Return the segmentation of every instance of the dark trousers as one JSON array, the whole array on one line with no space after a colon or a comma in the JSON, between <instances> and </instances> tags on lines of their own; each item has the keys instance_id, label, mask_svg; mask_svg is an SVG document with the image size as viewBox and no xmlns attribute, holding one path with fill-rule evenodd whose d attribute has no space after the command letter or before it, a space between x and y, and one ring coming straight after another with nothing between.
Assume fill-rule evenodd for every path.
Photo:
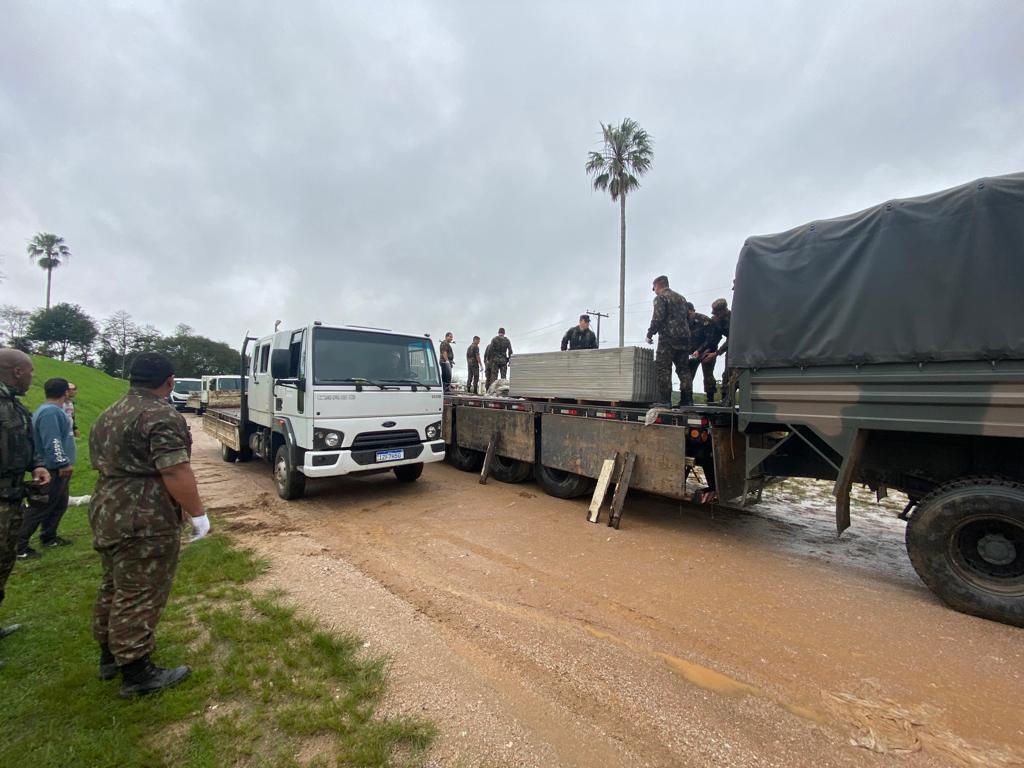
<instances>
[{"instance_id":1,"label":"dark trousers","mask_svg":"<svg viewBox=\"0 0 1024 768\"><path fill-rule=\"evenodd\" d=\"M441 370L443 386L444 391L449 391L452 380L452 363L445 361L441 361Z\"/></svg>"},{"instance_id":2,"label":"dark trousers","mask_svg":"<svg viewBox=\"0 0 1024 768\"><path fill-rule=\"evenodd\" d=\"M6 582L16 561L17 545L21 527L23 512L21 500L16 501L0 500L0 604L3 600Z\"/></svg>"},{"instance_id":3,"label":"dark trousers","mask_svg":"<svg viewBox=\"0 0 1024 768\"><path fill-rule=\"evenodd\" d=\"M95 547L100 555L103 573L94 609L93 634L98 643L109 646L119 667L149 655L155 647L155 631L170 594L178 560L180 545L179 533L170 534L120 539L113 546Z\"/></svg>"},{"instance_id":4,"label":"dark trousers","mask_svg":"<svg viewBox=\"0 0 1024 768\"><path fill-rule=\"evenodd\" d=\"M715 361L705 362L701 362L699 358L689 360L689 370L691 381L691 392L696 373L698 367L701 368L703 375L704 391L708 402L714 401L716 393L717 385L714 375L714 371Z\"/></svg>"},{"instance_id":5,"label":"dark trousers","mask_svg":"<svg viewBox=\"0 0 1024 768\"><path fill-rule=\"evenodd\" d=\"M469 365L468 369L467 388L467 392L478 394L479 381L480 375L480 366L474 363Z\"/></svg>"},{"instance_id":6,"label":"dark trousers","mask_svg":"<svg viewBox=\"0 0 1024 768\"><path fill-rule=\"evenodd\" d=\"M58 470L54 469L51 473L51 479L45 503L29 503L25 511L18 542L18 551L23 552L28 548L30 539L38 527L40 531L40 541L45 544L56 539L58 526L68 507L70 477L60 477Z\"/></svg>"},{"instance_id":7,"label":"dark trousers","mask_svg":"<svg viewBox=\"0 0 1024 768\"><path fill-rule=\"evenodd\" d=\"M680 347L659 338L656 354L655 365L659 403L671 403L672 389L672 369L674 365L681 384L680 389L681 393L688 391L690 387L687 344Z\"/></svg>"}]
</instances>

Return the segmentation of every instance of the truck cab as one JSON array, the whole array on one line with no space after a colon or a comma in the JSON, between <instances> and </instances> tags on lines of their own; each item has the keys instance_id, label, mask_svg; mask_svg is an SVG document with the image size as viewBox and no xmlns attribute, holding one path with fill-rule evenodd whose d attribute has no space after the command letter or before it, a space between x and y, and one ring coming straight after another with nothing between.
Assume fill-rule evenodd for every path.
<instances>
[{"instance_id":1,"label":"truck cab","mask_svg":"<svg viewBox=\"0 0 1024 768\"><path fill-rule=\"evenodd\" d=\"M236 407L240 405L242 385L242 377L238 375L207 375L202 377L199 391L190 397L190 404L195 401L195 411L201 415L211 406Z\"/></svg>"},{"instance_id":2,"label":"truck cab","mask_svg":"<svg viewBox=\"0 0 1024 768\"><path fill-rule=\"evenodd\" d=\"M190 396L194 393L197 395L196 403L198 403L198 394L202 385L201 379L193 378L176 378L173 389L169 396L170 403L179 411L183 411L190 407L196 408L197 405L190 406L189 401Z\"/></svg>"}]
</instances>

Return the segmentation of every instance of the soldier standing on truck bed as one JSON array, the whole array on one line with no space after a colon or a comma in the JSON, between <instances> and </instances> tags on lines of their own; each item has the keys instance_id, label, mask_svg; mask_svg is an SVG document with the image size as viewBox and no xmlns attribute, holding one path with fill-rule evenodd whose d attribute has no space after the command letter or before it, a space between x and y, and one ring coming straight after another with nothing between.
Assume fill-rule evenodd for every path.
<instances>
[{"instance_id":1,"label":"soldier standing on truck bed","mask_svg":"<svg viewBox=\"0 0 1024 768\"><path fill-rule=\"evenodd\" d=\"M486 385L487 389L498 378L507 378L508 363L513 353L510 341L505 335L505 328L498 328L498 335L494 336L485 351L484 359L486 366Z\"/></svg>"},{"instance_id":2,"label":"soldier standing on truck bed","mask_svg":"<svg viewBox=\"0 0 1024 768\"><path fill-rule=\"evenodd\" d=\"M6 582L14 566L18 539L22 520L22 506L26 491L24 480L26 473L31 472L35 484L43 486L50 484L50 477L35 449L31 424L32 414L18 401L17 396L25 394L31 384L33 368L31 358L22 352L12 349L0 349L0 446L0 604L4 600ZM20 629L20 625L14 624L0 628L0 639Z\"/></svg>"},{"instance_id":3,"label":"soldier standing on truck bed","mask_svg":"<svg viewBox=\"0 0 1024 768\"><path fill-rule=\"evenodd\" d=\"M702 367L705 372L705 384L708 402L715 401L715 382L712 374L710 388L708 388L707 370L713 372L717 357L727 352L731 315L726 299L718 298L712 304L711 323L708 328L707 334L701 347L697 350L701 360ZM732 369L726 367L722 377L722 401L726 403L731 402L734 388ZM724 337L726 343L719 344Z\"/></svg>"},{"instance_id":4,"label":"soldier standing on truck bed","mask_svg":"<svg viewBox=\"0 0 1024 768\"><path fill-rule=\"evenodd\" d=\"M444 392L448 392L451 387L454 356L452 344L453 340L453 333L448 331L439 346L439 350L441 361L441 368L443 387Z\"/></svg>"},{"instance_id":5,"label":"soldier standing on truck bed","mask_svg":"<svg viewBox=\"0 0 1024 768\"><path fill-rule=\"evenodd\" d=\"M467 391L474 394L478 394L481 360L479 348L480 336L474 336L471 344L467 348L466 355L468 368Z\"/></svg>"},{"instance_id":6,"label":"soldier standing on truck bed","mask_svg":"<svg viewBox=\"0 0 1024 768\"><path fill-rule=\"evenodd\" d=\"M562 339L561 344L561 350L594 349L598 348L598 344L596 336L590 328L590 318L588 314L584 314L579 316L579 324L567 330Z\"/></svg>"},{"instance_id":7,"label":"soldier standing on truck bed","mask_svg":"<svg viewBox=\"0 0 1024 768\"><path fill-rule=\"evenodd\" d=\"M669 288L668 276L662 275L654 279L652 289L655 293L652 318L646 337L647 343L652 344L655 333L659 336L656 354L656 371L659 407L671 407L672 384L672 369L674 365L681 384L681 393L690 392L688 358L692 350L685 298Z\"/></svg>"},{"instance_id":8,"label":"soldier standing on truck bed","mask_svg":"<svg viewBox=\"0 0 1024 768\"><path fill-rule=\"evenodd\" d=\"M701 359L702 349L710 331L712 321L710 317L701 313L697 313L694 306L691 302L687 302L688 322L693 351L688 362L690 377L690 389L688 396L684 396L682 403L692 404L693 382L698 366L702 368L705 393L709 402L713 399L715 391L714 362L703 365Z\"/></svg>"}]
</instances>

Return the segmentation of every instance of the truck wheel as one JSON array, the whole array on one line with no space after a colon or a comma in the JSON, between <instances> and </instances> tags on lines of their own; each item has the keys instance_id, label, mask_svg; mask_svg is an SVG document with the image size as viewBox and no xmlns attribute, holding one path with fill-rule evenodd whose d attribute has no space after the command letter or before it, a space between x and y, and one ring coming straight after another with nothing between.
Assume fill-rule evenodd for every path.
<instances>
[{"instance_id":1,"label":"truck wheel","mask_svg":"<svg viewBox=\"0 0 1024 768\"><path fill-rule=\"evenodd\" d=\"M423 463L415 463L417 464L404 465L394 468L394 473L397 479L402 482L415 482L421 476L424 467Z\"/></svg>"},{"instance_id":2,"label":"truck wheel","mask_svg":"<svg viewBox=\"0 0 1024 768\"><path fill-rule=\"evenodd\" d=\"M906 531L906 543L911 562L923 582L945 602L956 610L993 620L1024 627L1024 485L1000 478L970 477L942 485L923 499L910 518Z\"/></svg>"},{"instance_id":3,"label":"truck wheel","mask_svg":"<svg viewBox=\"0 0 1024 768\"><path fill-rule=\"evenodd\" d=\"M491 473L493 477L501 482L508 483L519 483L528 479L533 472L533 466L531 463L520 461L505 457L495 455L493 461L493 465Z\"/></svg>"},{"instance_id":4,"label":"truck wheel","mask_svg":"<svg viewBox=\"0 0 1024 768\"><path fill-rule=\"evenodd\" d=\"M221 451L222 461L229 463L234 463L238 457L238 452L234 449L225 444L222 444Z\"/></svg>"},{"instance_id":5,"label":"truck wheel","mask_svg":"<svg viewBox=\"0 0 1024 768\"><path fill-rule=\"evenodd\" d=\"M304 494L306 477L292 466L287 445L280 445L275 455L274 470L274 476L277 493L282 499L291 500L301 498Z\"/></svg>"},{"instance_id":6,"label":"truck wheel","mask_svg":"<svg viewBox=\"0 0 1024 768\"><path fill-rule=\"evenodd\" d=\"M484 457L484 453L479 451L461 447L457 443L453 442L446 447L446 457L450 463L458 469L469 472L479 472L482 468Z\"/></svg>"},{"instance_id":7,"label":"truck wheel","mask_svg":"<svg viewBox=\"0 0 1024 768\"><path fill-rule=\"evenodd\" d=\"M594 481L589 478L569 472L547 467L537 462L534 466L534 475L537 482L547 494L564 499L575 498L587 494L592 491Z\"/></svg>"},{"instance_id":8,"label":"truck wheel","mask_svg":"<svg viewBox=\"0 0 1024 768\"><path fill-rule=\"evenodd\" d=\"M248 462L252 460L253 456L253 452L250 447L246 447L237 452L238 456L238 461L242 463Z\"/></svg>"}]
</instances>

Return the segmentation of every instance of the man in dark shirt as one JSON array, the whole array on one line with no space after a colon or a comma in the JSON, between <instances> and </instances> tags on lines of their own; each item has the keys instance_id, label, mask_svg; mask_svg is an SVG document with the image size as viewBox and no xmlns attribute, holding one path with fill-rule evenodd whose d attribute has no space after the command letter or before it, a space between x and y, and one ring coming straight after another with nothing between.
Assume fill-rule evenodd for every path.
<instances>
[{"instance_id":1,"label":"man in dark shirt","mask_svg":"<svg viewBox=\"0 0 1024 768\"><path fill-rule=\"evenodd\" d=\"M590 328L590 318L588 314L584 314L579 316L579 324L567 330L562 339L561 344L561 350L594 349L598 348L598 344L596 336Z\"/></svg>"},{"instance_id":2,"label":"man in dark shirt","mask_svg":"<svg viewBox=\"0 0 1024 768\"><path fill-rule=\"evenodd\" d=\"M479 351L480 336L474 336L471 345L468 346L466 354L468 367L467 392L478 394L481 363L480 350Z\"/></svg>"},{"instance_id":3,"label":"man in dark shirt","mask_svg":"<svg viewBox=\"0 0 1024 768\"><path fill-rule=\"evenodd\" d=\"M731 315L726 299L720 298L713 301L711 320L703 343L697 351L700 356L702 367L713 372L716 361L719 356L727 352ZM722 377L723 384L722 388L723 402L731 402L733 385L733 371L727 366ZM710 388L705 377L706 391L709 403L715 399L715 383L712 375ZM718 346L724 337L725 342Z\"/></svg>"},{"instance_id":4,"label":"man in dark shirt","mask_svg":"<svg viewBox=\"0 0 1024 768\"><path fill-rule=\"evenodd\" d=\"M451 386L453 362L454 358L452 343L453 341L453 333L448 331L439 346L439 352L441 360L441 367L443 386L444 391L449 391Z\"/></svg>"}]
</instances>

